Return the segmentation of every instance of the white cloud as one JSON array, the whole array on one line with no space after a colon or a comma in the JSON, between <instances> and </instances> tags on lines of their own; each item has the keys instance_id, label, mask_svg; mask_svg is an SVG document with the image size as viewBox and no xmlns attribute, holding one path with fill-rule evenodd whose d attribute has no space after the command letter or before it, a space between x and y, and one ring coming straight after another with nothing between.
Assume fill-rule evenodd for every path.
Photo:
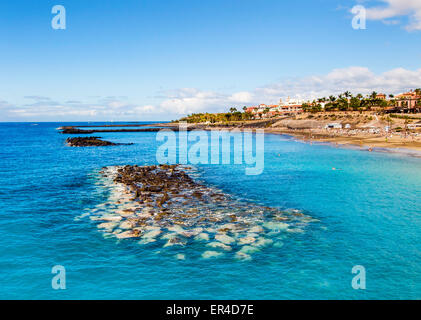
<instances>
[{"instance_id":1,"label":"white cloud","mask_svg":"<svg viewBox=\"0 0 421 320\"><path fill-rule=\"evenodd\" d=\"M218 112L226 111L231 106L237 106L251 102L253 95L249 92L240 92L229 95L229 94L218 93L210 91L203 91L193 88L183 88L171 94L168 98L163 101L160 105L165 111L180 115L192 113L205 112L209 111Z\"/></svg>"},{"instance_id":2,"label":"white cloud","mask_svg":"<svg viewBox=\"0 0 421 320\"><path fill-rule=\"evenodd\" d=\"M166 112L181 115L198 112L217 112L226 111L232 106L239 107L261 103L265 103L270 104L278 102L280 98L284 99L289 96L305 99L313 99L319 97L342 93L347 90L356 93L368 94L373 91L397 94L412 88L416 88L421 86L421 69L413 71L401 68L394 69L380 74L376 74L366 67L353 66L347 68L335 69L324 75L315 75L307 77L292 79L286 79L280 82L271 84L257 88L251 92L245 91L230 94L232 95L213 92L202 91L192 88L182 89L172 94L159 105L157 109L162 108Z\"/></svg>"},{"instance_id":3,"label":"white cloud","mask_svg":"<svg viewBox=\"0 0 421 320\"><path fill-rule=\"evenodd\" d=\"M111 108L122 108L126 106L126 103L125 103L121 101L112 101L107 105Z\"/></svg>"},{"instance_id":4,"label":"white cloud","mask_svg":"<svg viewBox=\"0 0 421 320\"><path fill-rule=\"evenodd\" d=\"M3 100L0 99L0 109L5 109L11 107L11 106L7 101Z\"/></svg>"},{"instance_id":5,"label":"white cloud","mask_svg":"<svg viewBox=\"0 0 421 320\"><path fill-rule=\"evenodd\" d=\"M239 93L235 93L228 99L231 101L239 103L248 103L252 101L253 99L253 94L249 92L237 92Z\"/></svg>"},{"instance_id":6,"label":"white cloud","mask_svg":"<svg viewBox=\"0 0 421 320\"><path fill-rule=\"evenodd\" d=\"M367 19L376 20L382 20L386 23L391 24L395 24L398 22L395 20L390 21L385 19L390 19L405 16L409 16L409 22L405 28L409 31L421 30L421 0L380 0L386 3L385 5L367 8Z\"/></svg>"},{"instance_id":7,"label":"white cloud","mask_svg":"<svg viewBox=\"0 0 421 320\"><path fill-rule=\"evenodd\" d=\"M64 103L56 102L49 99L44 99L40 102L37 98L35 103L13 106L10 104L2 103L0 100L0 107L3 107L10 115L25 118L38 117L36 118L45 117L72 117L92 119L99 117L109 119L129 117L141 117L146 114L159 113L159 111L154 106L150 105L141 106L122 101L116 100L116 98L104 98L93 104L87 103L83 103L77 100L71 100Z\"/></svg>"},{"instance_id":8,"label":"white cloud","mask_svg":"<svg viewBox=\"0 0 421 320\"><path fill-rule=\"evenodd\" d=\"M356 93L368 94L374 90L379 92L392 93L397 93L421 86L421 69L413 71L401 68L394 69L380 74L376 74L367 68L354 66L349 68L335 69L326 75L305 77L300 79L288 80L256 89L258 96L273 100L280 97L293 96L309 99L341 93L345 91L349 91Z\"/></svg>"},{"instance_id":9,"label":"white cloud","mask_svg":"<svg viewBox=\"0 0 421 320\"><path fill-rule=\"evenodd\" d=\"M43 96L33 95L29 95L31 96L25 96L24 98L26 99L38 101L44 101L51 100L51 98Z\"/></svg>"},{"instance_id":10,"label":"white cloud","mask_svg":"<svg viewBox=\"0 0 421 320\"><path fill-rule=\"evenodd\" d=\"M97 119L110 120L127 119L144 120L175 119L187 114L201 112L226 112L231 106L240 109L245 105L255 105L259 103L271 104L289 96L305 99L312 99L350 91L355 94L359 93L367 94L373 91L396 94L414 88L421 87L421 69L413 70L398 68L377 74L365 67L354 66L346 68L335 69L324 75L314 75L306 77L288 79L257 88L251 91L243 91L231 93L221 93L210 91L205 91L194 88L184 88L165 93L152 104L131 103L127 97L99 97L92 103L84 102L80 99L71 100L64 103L58 102L51 99L34 99L34 103L19 105L10 103L0 99L0 108L4 114L17 118L32 119L64 119L69 120L78 119L93 120Z\"/></svg>"},{"instance_id":11,"label":"white cloud","mask_svg":"<svg viewBox=\"0 0 421 320\"><path fill-rule=\"evenodd\" d=\"M131 109L128 110L128 113L139 115L146 114L155 114L160 113L160 110L155 107L156 106L150 105L146 105L144 106L136 106Z\"/></svg>"},{"instance_id":12,"label":"white cloud","mask_svg":"<svg viewBox=\"0 0 421 320\"><path fill-rule=\"evenodd\" d=\"M160 105L165 111L177 114L183 114L199 112L206 111L207 108L213 105L214 106L220 104L223 99L221 95L210 91L201 91L197 89L191 88L184 88L177 91L173 94L169 96L169 98L164 100Z\"/></svg>"}]
</instances>

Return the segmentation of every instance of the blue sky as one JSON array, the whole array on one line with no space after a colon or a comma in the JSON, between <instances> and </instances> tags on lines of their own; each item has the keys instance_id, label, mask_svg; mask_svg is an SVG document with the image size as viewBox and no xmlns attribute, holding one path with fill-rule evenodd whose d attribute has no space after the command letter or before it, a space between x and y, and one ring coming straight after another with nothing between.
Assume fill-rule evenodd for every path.
<instances>
[{"instance_id":1,"label":"blue sky","mask_svg":"<svg viewBox=\"0 0 421 320\"><path fill-rule=\"evenodd\" d=\"M288 1L272 0L176 0L168 1L146 0L58 0L52 1L6 0L0 2L0 121L151 120L170 120L191 112L228 110L231 106L240 107L257 103L275 103L280 97L293 96L309 98L349 89L354 92L383 91L394 93L414 87L421 87L421 0L393 0L373 1L307 0ZM364 5L368 10L367 30L354 30L351 25L352 15L349 10L356 4ZM52 7L58 4L66 8L66 30L55 30L51 27Z\"/></svg>"}]
</instances>

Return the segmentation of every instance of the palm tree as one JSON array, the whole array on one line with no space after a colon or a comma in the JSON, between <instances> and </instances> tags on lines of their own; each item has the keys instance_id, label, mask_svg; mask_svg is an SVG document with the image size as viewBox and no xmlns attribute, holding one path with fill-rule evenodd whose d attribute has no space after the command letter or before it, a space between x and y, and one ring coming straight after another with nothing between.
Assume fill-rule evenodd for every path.
<instances>
[{"instance_id":1,"label":"palm tree","mask_svg":"<svg viewBox=\"0 0 421 320\"><path fill-rule=\"evenodd\" d=\"M370 96L371 99L376 99L377 97L377 92L373 91Z\"/></svg>"}]
</instances>

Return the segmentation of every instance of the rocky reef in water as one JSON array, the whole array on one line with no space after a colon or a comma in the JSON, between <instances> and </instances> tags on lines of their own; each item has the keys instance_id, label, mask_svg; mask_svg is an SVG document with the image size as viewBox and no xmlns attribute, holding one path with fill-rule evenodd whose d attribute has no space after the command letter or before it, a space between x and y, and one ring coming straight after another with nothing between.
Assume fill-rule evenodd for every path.
<instances>
[{"instance_id":1,"label":"rocky reef in water","mask_svg":"<svg viewBox=\"0 0 421 320\"><path fill-rule=\"evenodd\" d=\"M66 139L66 143L70 146L73 147L79 147L98 146L112 146L121 145L119 144L103 140L102 141L100 137L73 137L75 138L70 138Z\"/></svg>"},{"instance_id":2,"label":"rocky reef in water","mask_svg":"<svg viewBox=\"0 0 421 320\"><path fill-rule=\"evenodd\" d=\"M108 201L89 211L90 218L98 224L98 228L108 236L124 239L136 240L142 245L152 245L164 250L179 249L174 256L178 259L185 259L185 253L183 249L191 245L201 245L201 258L214 258L229 254L240 260L251 260L253 254L269 246L281 247L284 238L295 233L302 233L308 224L316 220L296 210L283 211L238 200L214 188L201 184L191 177L195 175L195 168L176 165L144 166L122 166L106 167L101 170L98 182L101 188L106 188L110 191Z\"/></svg>"}]
</instances>

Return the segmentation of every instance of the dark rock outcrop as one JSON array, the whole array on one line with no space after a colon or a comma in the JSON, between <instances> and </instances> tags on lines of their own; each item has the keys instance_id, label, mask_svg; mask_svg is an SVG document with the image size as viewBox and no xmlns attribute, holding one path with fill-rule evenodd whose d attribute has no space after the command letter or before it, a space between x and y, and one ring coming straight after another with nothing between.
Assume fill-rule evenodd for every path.
<instances>
[{"instance_id":1,"label":"dark rock outcrop","mask_svg":"<svg viewBox=\"0 0 421 320\"><path fill-rule=\"evenodd\" d=\"M69 146L76 147L99 146L113 146L118 145L118 144L107 141L102 140L98 137L76 137L74 138L70 138L66 139L66 141Z\"/></svg>"}]
</instances>

